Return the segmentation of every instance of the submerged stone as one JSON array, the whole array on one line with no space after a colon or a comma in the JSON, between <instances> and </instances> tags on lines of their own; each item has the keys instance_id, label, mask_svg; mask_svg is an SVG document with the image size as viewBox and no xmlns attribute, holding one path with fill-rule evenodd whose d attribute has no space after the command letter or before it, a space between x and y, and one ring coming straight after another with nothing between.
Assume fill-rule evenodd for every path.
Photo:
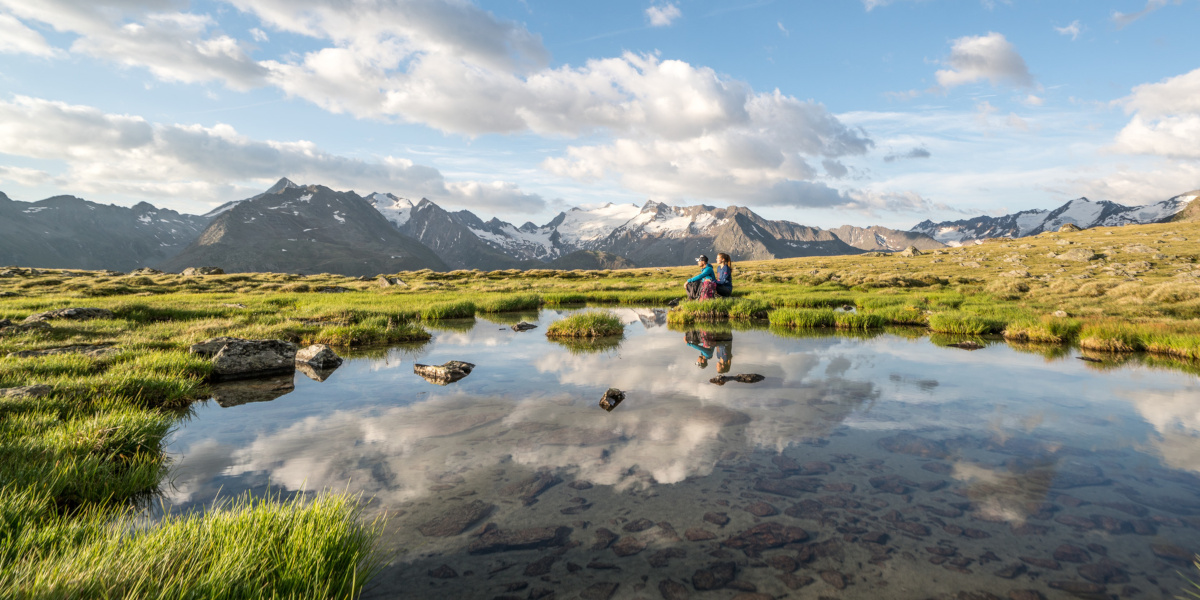
<instances>
[{"instance_id":1,"label":"submerged stone","mask_svg":"<svg viewBox=\"0 0 1200 600\"><path fill-rule=\"evenodd\" d=\"M423 535L429 537L448 537L460 534L473 524L491 513L496 506L478 499L469 503L452 504L439 516L421 525L417 529Z\"/></svg>"},{"instance_id":2,"label":"submerged stone","mask_svg":"<svg viewBox=\"0 0 1200 600\"><path fill-rule=\"evenodd\" d=\"M468 546L468 554L484 554L498 552L561 546L565 545L570 536L572 528L564 526L550 526L504 531L497 528L488 529Z\"/></svg>"},{"instance_id":3,"label":"submerged stone","mask_svg":"<svg viewBox=\"0 0 1200 600\"><path fill-rule=\"evenodd\" d=\"M441 365L432 365L414 364L414 373L432 383L439 385L447 385L462 379L471 373L475 365L471 363L460 361L449 361Z\"/></svg>"},{"instance_id":4,"label":"submerged stone","mask_svg":"<svg viewBox=\"0 0 1200 600\"><path fill-rule=\"evenodd\" d=\"M610 388L605 392L598 405L605 410L610 412L626 398L625 393L616 388Z\"/></svg>"}]
</instances>

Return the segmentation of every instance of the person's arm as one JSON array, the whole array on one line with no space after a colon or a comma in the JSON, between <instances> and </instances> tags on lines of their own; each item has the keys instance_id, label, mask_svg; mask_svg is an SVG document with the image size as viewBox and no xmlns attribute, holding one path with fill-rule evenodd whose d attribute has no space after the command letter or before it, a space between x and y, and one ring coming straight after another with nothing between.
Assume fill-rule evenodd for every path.
<instances>
[{"instance_id":1,"label":"person's arm","mask_svg":"<svg viewBox=\"0 0 1200 600\"><path fill-rule=\"evenodd\" d=\"M693 282L700 281L706 278L712 279L716 280L713 274L713 270L711 265L706 265L700 273L696 276L688 280L688 282Z\"/></svg>"}]
</instances>

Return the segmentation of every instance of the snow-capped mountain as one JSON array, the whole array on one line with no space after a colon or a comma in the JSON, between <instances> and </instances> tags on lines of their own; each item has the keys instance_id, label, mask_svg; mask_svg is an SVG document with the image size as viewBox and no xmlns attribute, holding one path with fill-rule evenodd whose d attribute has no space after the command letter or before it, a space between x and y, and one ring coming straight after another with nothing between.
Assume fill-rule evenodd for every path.
<instances>
[{"instance_id":1,"label":"snow-capped mountain","mask_svg":"<svg viewBox=\"0 0 1200 600\"><path fill-rule=\"evenodd\" d=\"M398 229L402 227L410 220L412 211L415 207L414 203L410 200L398 197L390 193L371 193L364 198L391 223Z\"/></svg>"},{"instance_id":2,"label":"snow-capped mountain","mask_svg":"<svg viewBox=\"0 0 1200 600\"><path fill-rule=\"evenodd\" d=\"M1156 223L1168 221L1187 207L1191 201L1200 196L1200 192L1190 192L1157 203L1141 206L1128 206L1105 200L1093 201L1083 197L1068 202L1054 210L1039 209L1024 211L998 217L981 216L970 219L937 223L927 220L916 225L911 231L926 234L938 241L953 246L968 244L985 238L1008 237L1013 238L1035 235L1048 231L1055 231L1064 224L1071 223L1083 228Z\"/></svg>"},{"instance_id":3,"label":"snow-capped mountain","mask_svg":"<svg viewBox=\"0 0 1200 600\"><path fill-rule=\"evenodd\" d=\"M829 230L844 242L859 249L867 251L898 252L912 245L921 250L928 250L945 247L943 243L937 241L923 233L897 230L879 226L859 227L848 225Z\"/></svg>"}]
</instances>

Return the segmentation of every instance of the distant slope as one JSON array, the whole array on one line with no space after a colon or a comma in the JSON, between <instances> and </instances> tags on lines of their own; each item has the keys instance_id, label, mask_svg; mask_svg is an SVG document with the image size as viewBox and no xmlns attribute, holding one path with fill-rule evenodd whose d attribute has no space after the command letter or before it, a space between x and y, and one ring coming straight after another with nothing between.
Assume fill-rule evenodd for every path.
<instances>
[{"instance_id":1,"label":"distant slope","mask_svg":"<svg viewBox=\"0 0 1200 600\"><path fill-rule=\"evenodd\" d=\"M880 226L860 227L844 225L829 231L847 244L864 251L880 251L891 252L900 251L910 246L914 246L921 250L928 250L945 247L945 245L926 234L892 229Z\"/></svg>"},{"instance_id":2,"label":"distant slope","mask_svg":"<svg viewBox=\"0 0 1200 600\"><path fill-rule=\"evenodd\" d=\"M626 258L610 253L598 251L579 250L550 261L540 268L564 270L595 270L636 268L638 265Z\"/></svg>"},{"instance_id":3,"label":"distant slope","mask_svg":"<svg viewBox=\"0 0 1200 600\"><path fill-rule=\"evenodd\" d=\"M1013 238L1035 235L1048 231L1056 231L1064 224L1071 223L1083 228L1166 222L1189 207L1196 194L1191 193L1181 195L1156 203L1143 206L1128 206L1105 200L1095 201L1084 198L1072 200L1053 210L1030 210L997 217L981 216L970 219L937 223L927 220L915 226L911 231L926 234L938 241L953 246L988 238L1007 237Z\"/></svg>"},{"instance_id":4,"label":"distant slope","mask_svg":"<svg viewBox=\"0 0 1200 600\"><path fill-rule=\"evenodd\" d=\"M1187 206L1171 217L1170 222L1196 222L1200 221L1200 203L1193 202L1196 198L1200 197L1200 190L1195 190L1181 195L1177 197L1187 202Z\"/></svg>"},{"instance_id":5,"label":"distant slope","mask_svg":"<svg viewBox=\"0 0 1200 600\"><path fill-rule=\"evenodd\" d=\"M261 195L235 204L219 214L195 242L178 255L162 263L161 268L176 271L192 266L218 266L229 272L325 272L349 275L369 275L427 268L446 271L447 265L430 250L419 242L398 232L368 201L351 192L337 192L320 185L307 186L281 185L287 180L281 180L274 193Z\"/></svg>"},{"instance_id":6,"label":"distant slope","mask_svg":"<svg viewBox=\"0 0 1200 600\"><path fill-rule=\"evenodd\" d=\"M0 264L13 264L27 267L130 270L156 263L175 256L197 237L209 222L208 218L181 214L169 209L160 209L144 202L130 207L99 204L71 196L57 196L32 203L15 201L0 192Z\"/></svg>"},{"instance_id":7,"label":"distant slope","mask_svg":"<svg viewBox=\"0 0 1200 600\"><path fill-rule=\"evenodd\" d=\"M520 268L521 261L504 253L482 241L472 230L471 225L482 226L482 222L470 211L449 212L427 199L423 199L407 211L407 218L402 220L403 209L394 209L394 217L388 220L401 232L417 240L432 250L452 269L471 269L496 270Z\"/></svg>"}]
</instances>

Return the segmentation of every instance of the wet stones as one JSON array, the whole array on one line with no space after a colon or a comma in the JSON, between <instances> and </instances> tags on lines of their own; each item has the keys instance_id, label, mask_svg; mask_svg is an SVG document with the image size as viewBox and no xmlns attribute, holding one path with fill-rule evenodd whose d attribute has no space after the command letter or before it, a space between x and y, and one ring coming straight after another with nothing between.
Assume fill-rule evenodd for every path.
<instances>
[{"instance_id":1,"label":"wet stones","mask_svg":"<svg viewBox=\"0 0 1200 600\"><path fill-rule=\"evenodd\" d=\"M763 478L755 481L754 486L754 490L778 495L788 497L798 497L803 493L810 493L818 491L821 487L821 481L813 479L771 479Z\"/></svg>"},{"instance_id":2,"label":"wet stones","mask_svg":"<svg viewBox=\"0 0 1200 600\"><path fill-rule=\"evenodd\" d=\"M1061 570L1061 565L1055 560L1042 558L1021 556L1019 559L1028 564L1037 567L1049 570Z\"/></svg>"},{"instance_id":3,"label":"wet stones","mask_svg":"<svg viewBox=\"0 0 1200 600\"><path fill-rule=\"evenodd\" d=\"M880 476L870 478L869 483L876 489L884 492L901 495L906 494L910 491L910 486L917 486L915 482L899 476L892 475Z\"/></svg>"},{"instance_id":4,"label":"wet stones","mask_svg":"<svg viewBox=\"0 0 1200 600\"><path fill-rule=\"evenodd\" d=\"M505 531L495 528L488 528L475 540L468 547L468 554L483 554L507 551L562 546L566 544L572 530L570 527L563 526L555 527L551 526Z\"/></svg>"},{"instance_id":5,"label":"wet stones","mask_svg":"<svg viewBox=\"0 0 1200 600\"><path fill-rule=\"evenodd\" d=\"M606 549L619 537L617 534L606 528L599 528L594 532L595 540L591 548L593 550L602 550Z\"/></svg>"},{"instance_id":6,"label":"wet stones","mask_svg":"<svg viewBox=\"0 0 1200 600\"><path fill-rule=\"evenodd\" d=\"M658 589L660 594L664 600L686 600L691 596L685 584L669 579L665 579L659 582Z\"/></svg>"},{"instance_id":7,"label":"wet stones","mask_svg":"<svg viewBox=\"0 0 1200 600\"><path fill-rule=\"evenodd\" d=\"M750 513L758 517L767 517L779 514L779 510L771 504L759 501L748 505L745 510Z\"/></svg>"},{"instance_id":8,"label":"wet stones","mask_svg":"<svg viewBox=\"0 0 1200 600\"><path fill-rule=\"evenodd\" d=\"M1102 594L1105 590L1105 586L1100 584L1076 581L1051 581L1047 583L1050 588L1059 590L1078 595L1097 594Z\"/></svg>"},{"instance_id":9,"label":"wet stones","mask_svg":"<svg viewBox=\"0 0 1200 600\"><path fill-rule=\"evenodd\" d=\"M548 472L543 471L523 480L508 485L500 490L500 494L507 496L516 496L527 506L537 502L536 498L546 490L562 482L561 478Z\"/></svg>"},{"instance_id":10,"label":"wet stones","mask_svg":"<svg viewBox=\"0 0 1200 600\"><path fill-rule=\"evenodd\" d=\"M625 524L622 528L623 531L633 533L644 531L655 526L655 523L649 519L644 518L640 518Z\"/></svg>"},{"instance_id":11,"label":"wet stones","mask_svg":"<svg viewBox=\"0 0 1200 600\"><path fill-rule=\"evenodd\" d=\"M890 452L906 454L929 458L946 458L950 454L943 443L929 440L907 433L902 433L895 436L886 437L879 440L879 446Z\"/></svg>"},{"instance_id":12,"label":"wet stones","mask_svg":"<svg viewBox=\"0 0 1200 600\"><path fill-rule=\"evenodd\" d=\"M521 332L537 328L537 325L522 321L518 323L511 326L512 331Z\"/></svg>"},{"instance_id":13,"label":"wet stones","mask_svg":"<svg viewBox=\"0 0 1200 600\"><path fill-rule=\"evenodd\" d=\"M1080 566L1077 570L1080 576L1089 581L1098 584L1121 583L1126 583L1130 581L1129 575L1116 563L1108 559L1103 559L1097 563Z\"/></svg>"},{"instance_id":14,"label":"wet stones","mask_svg":"<svg viewBox=\"0 0 1200 600\"><path fill-rule=\"evenodd\" d=\"M712 563L706 567L695 571L692 578L692 586L699 591L718 590L734 580L737 568L736 564L731 561Z\"/></svg>"},{"instance_id":15,"label":"wet stones","mask_svg":"<svg viewBox=\"0 0 1200 600\"><path fill-rule=\"evenodd\" d=\"M613 596L619 586L619 583L613 582L597 582L582 591L578 597L582 600L607 600Z\"/></svg>"},{"instance_id":16,"label":"wet stones","mask_svg":"<svg viewBox=\"0 0 1200 600\"><path fill-rule=\"evenodd\" d=\"M439 385L447 385L462 379L469 375L475 366L474 364L461 361L449 361L441 365L432 365L414 364L414 373L432 383Z\"/></svg>"},{"instance_id":17,"label":"wet stones","mask_svg":"<svg viewBox=\"0 0 1200 600\"><path fill-rule=\"evenodd\" d=\"M819 572L821 579L831 586L838 590L842 590L846 588L848 582L846 576L838 571L827 570Z\"/></svg>"},{"instance_id":18,"label":"wet stones","mask_svg":"<svg viewBox=\"0 0 1200 600\"><path fill-rule=\"evenodd\" d=\"M74 320L114 319L114 314L111 310L98 308L84 307L71 307L47 311L30 315L23 322L27 324L30 323L57 319Z\"/></svg>"},{"instance_id":19,"label":"wet stones","mask_svg":"<svg viewBox=\"0 0 1200 600\"><path fill-rule=\"evenodd\" d=\"M1090 554L1082 548L1068 544L1062 544L1054 551L1053 556L1055 560L1064 562L1081 563L1085 563L1091 560Z\"/></svg>"},{"instance_id":20,"label":"wet stones","mask_svg":"<svg viewBox=\"0 0 1200 600\"><path fill-rule=\"evenodd\" d=\"M790 589L793 590L797 590L813 583L815 579L806 575L797 575L793 573L783 573L776 576Z\"/></svg>"},{"instance_id":21,"label":"wet stones","mask_svg":"<svg viewBox=\"0 0 1200 600\"><path fill-rule=\"evenodd\" d=\"M551 555L543 557L527 566L524 571L524 575L528 577L538 577L549 574L553 565L558 559L556 556Z\"/></svg>"},{"instance_id":22,"label":"wet stones","mask_svg":"<svg viewBox=\"0 0 1200 600\"><path fill-rule=\"evenodd\" d=\"M1019 563L1012 563L993 573L996 576L1005 579L1013 579L1023 574L1027 571L1027 567L1023 564Z\"/></svg>"},{"instance_id":23,"label":"wet stones","mask_svg":"<svg viewBox=\"0 0 1200 600\"><path fill-rule=\"evenodd\" d=\"M809 535L805 530L798 527L787 526L774 522L766 522L747 529L721 543L727 547L745 550L749 552L757 552L807 540Z\"/></svg>"},{"instance_id":24,"label":"wet stones","mask_svg":"<svg viewBox=\"0 0 1200 600\"><path fill-rule=\"evenodd\" d=\"M598 405L605 410L610 412L618 406L625 398L625 393L617 388L610 388L605 392Z\"/></svg>"},{"instance_id":25,"label":"wet stones","mask_svg":"<svg viewBox=\"0 0 1200 600\"><path fill-rule=\"evenodd\" d=\"M634 536L622 536L612 547L613 552L619 557L625 557L635 555L643 551L648 545L643 541Z\"/></svg>"},{"instance_id":26,"label":"wet stones","mask_svg":"<svg viewBox=\"0 0 1200 600\"><path fill-rule=\"evenodd\" d=\"M1081 487L1107 485L1112 481L1104 476L1103 471L1097 466L1074 460L1059 463L1053 480L1049 486L1053 489L1067 489Z\"/></svg>"},{"instance_id":27,"label":"wet stones","mask_svg":"<svg viewBox=\"0 0 1200 600\"><path fill-rule=\"evenodd\" d=\"M758 374L737 374L739 375L731 376L721 375L710 379L710 383L718 385L724 385L725 383L733 381L750 384L757 383L765 380L765 376Z\"/></svg>"},{"instance_id":28,"label":"wet stones","mask_svg":"<svg viewBox=\"0 0 1200 600\"><path fill-rule=\"evenodd\" d=\"M971 340L967 340L962 342L947 344L947 347L950 347L972 351L984 348L984 345Z\"/></svg>"},{"instance_id":29,"label":"wet stones","mask_svg":"<svg viewBox=\"0 0 1200 600\"><path fill-rule=\"evenodd\" d=\"M669 565L669 560L674 558L679 559L686 558L687 554L686 550L672 547L660 550L653 555L648 560L649 565L656 568L662 568Z\"/></svg>"},{"instance_id":30,"label":"wet stones","mask_svg":"<svg viewBox=\"0 0 1200 600\"><path fill-rule=\"evenodd\" d=\"M764 560L772 568L788 573L794 572L799 566L799 562L791 556L787 555L773 555Z\"/></svg>"},{"instance_id":31,"label":"wet stones","mask_svg":"<svg viewBox=\"0 0 1200 600\"><path fill-rule=\"evenodd\" d=\"M1061 524L1074 528L1079 531L1091 530L1097 528L1097 524L1091 519L1074 515L1061 515L1054 520Z\"/></svg>"},{"instance_id":32,"label":"wet stones","mask_svg":"<svg viewBox=\"0 0 1200 600\"><path fill-rule=\"evenodd\" d=\"M710 523L720 526L726 525L731 520L725 512L716 513L718 512L709 512L703 515L703 520Z\"/></svg>"},{"instance_id":33,"label":"wet stones","mask_svg":"<svg viewBox=\"0 0 1200 600\"><path fill-rule=\"evenodd\" d=\"M716 538L718 536L702 528L694 527L686 530L684 536L688 541L695 542L711 540Z\"/></svg>"},{"instance_id":34,"label":"wet stones","mask_svg":"<svg viewBox=\"0 0 1200 600\"><path fill-rule=\"evenodd\" d=\"M430 577L441 579L449 579L458 577L457 571L448 565L444 564L427 572Z\"/></svg>"},{"instance_id":35,"label":"wet stones","mask_svg":"<svg viewBox=\"0 0 1200 600\"><path fill-rule=\"evenodd\" d=\"M1185 564L1192 562L1193 557L1192 553L1178 546L1160 543L1158 544L1150 544L1150 548L1154 555L1162 559L1169 561Z\"/></svg>"},{"instance_id":36,"label":"wet stones","mask_svg":"<svg viewBox=\"0 0 1200 600\"><path fill-rule=\"evenodd\" d=\"M1027 590L1010 590L1008 593L1009 600L1045 600L1045 597L1039 592L1035 590Z\"/></svg>"},{"instance_id":37,"label":"wet stones","mask_svg":"<svg viewBox=\"0 0 1200 600\"><path fill-rule=\"evenodd\" d=\"M439 516L423 524L418 526L418 532L427 537L448 537L460 534L474 523L490 514L495 509L495 505L478 500L462 504L452 504Z\"/></svg>"},{"instance_id":38,"label":"wet stones","mask_svg":"<svg viewBox=\"0 0 1200 600\"><path fill-rule=\"evenodd\" d=\"M900 521L893 524L893 526L902 531L911 535L919 537L926 537L930 535L930 531L928 527L922 524L908 521Z\"/></svg>"}]
</instances>

